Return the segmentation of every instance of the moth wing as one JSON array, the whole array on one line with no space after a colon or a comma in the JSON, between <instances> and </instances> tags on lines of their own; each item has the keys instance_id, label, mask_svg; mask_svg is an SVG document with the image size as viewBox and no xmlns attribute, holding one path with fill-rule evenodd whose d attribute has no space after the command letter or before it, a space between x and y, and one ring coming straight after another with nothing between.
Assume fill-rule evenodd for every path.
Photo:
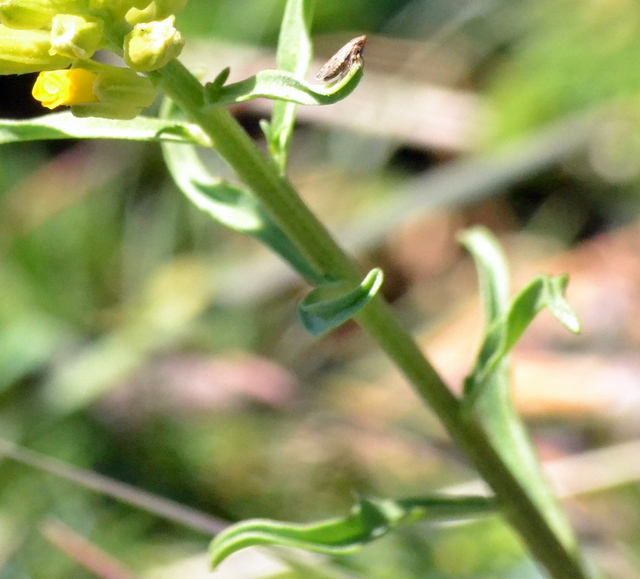
<instances>
[{"instance_id":1,"label":"moth wing","mask_svg":"<svg viewBox=\"0 0 640 579\"><path fill-rule=\"evenodd\" d=\"M340 73L341 68L344 68L347 59L352 49L351 42L344 46L325 63L315 76L316 80L328 80L336 76Z\"/></svg>"}]
</instances>

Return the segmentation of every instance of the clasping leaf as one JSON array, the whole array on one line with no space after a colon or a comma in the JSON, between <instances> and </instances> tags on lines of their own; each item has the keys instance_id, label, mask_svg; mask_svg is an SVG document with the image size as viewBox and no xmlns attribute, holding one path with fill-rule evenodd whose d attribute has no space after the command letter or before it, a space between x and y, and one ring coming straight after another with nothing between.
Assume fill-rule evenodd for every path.
<instances>
[{"instance_id":1,"label":"clasping leaf","mask_svg":"<svg viewBox=\"0 0 640 579\"><path fill-rule=\"evenodd\" d=\"M299 319L307 331L316 336L335 328L353 317L372 300L382 285L383 279L383 271L377 268L370 271L360 285L351 290L347 282L333 282L322 285L310 292L299 307L298 312Z\"/></svg>"},{"instance_id":2,"label":"clasping leaf","mask_svg":"<svg viewBox=\"0 0 640 579\"><path fill-rule=\"evenodd\" d=\"M205 85L205 102L209 107L226 106L258 98L265 98L290 102L305 105L326 105L335 103L347 97L356 87L362 78L363 68L361 64L356 64L342 80L336 83L328 85L321 85L311 84L286 71L266 69L242 81L226 85L221 87L219 81L215 80Z\"/></svg>"}]
</instances>

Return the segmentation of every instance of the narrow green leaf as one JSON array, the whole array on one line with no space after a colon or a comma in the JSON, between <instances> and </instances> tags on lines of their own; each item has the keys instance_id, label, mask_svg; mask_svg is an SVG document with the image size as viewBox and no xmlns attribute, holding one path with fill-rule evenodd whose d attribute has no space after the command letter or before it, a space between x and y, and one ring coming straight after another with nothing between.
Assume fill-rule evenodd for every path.
<instances>
[{"instance_id":1,"label":"narrow green leaf","mask_svg":"<svg viewBox=\"0 0 640 579\"><path fill-rule=\"evenodd\" d=\"M327 85L316 85L308 83L298 78L293 74L285 71L266 69L242 81L230 84L222 87L212 87L211 83L205 84L205 92L206 102L209 107L225 106L258 98L265 98L286 101L304 105L326 105L335 103L347 97L356 87L362 78L363 68L361 64L357 63L342 80L336 83Z\"/></svg>"},{"instance_id":2,"label":"narrow green leaf","mask_svg":"<svg viewBox=\"0 0 640 579\"><path fill-rule=\"evenodd\" d=\"M285 9L278 42L277 57L278 68L292 73L302 77L306 75L312 56L312 44L309 31L313 14L315 0L288 0Z\"/></svg>"},{"instance_id":3,"label":"narrow green leaf","mask_svg":"<svg viewBox=\"0 0 640 579\"><path fill-rule=\"evenodd\" d=\"M508 364L503 363L498 371L491 374L479 390L480 394L473 404L473 411L480 421L492 444L542 513L549 526L564 545L575 547L575 537L562 509L541 468L540 460L529 436L525 425L516 410L513 400L511 379Z\"/></svg>"},{"instance_id":4,"label":"narrow green leaf","mask_svg":"<svg viewBox=\"0 0 640 579\"><path fill-rule=\"evenodd\" d=\"M549 279L547 290L548 294L546 305L552 315L568 330L574 333L579 333L581 330L581 323L576 313L571 307L566 299L565 295L568 279L568 275L561 275Z\"/></svg>"},{"instance_id":5,"label":"narrow green leaf","mask_svg":"<svg viewBox=\"0 0 640 579\"><path fill-rule=\"evenodd\" d=\"M539 460L523 423L514 407L510 374L509 353L541 309L545 307L566 327L572 331L579 331L579 321L563 296L567 281L565 276L553 277L542 275L535 278L507 305L506 293L508 289L507 264L497 243L487 231L474 230L471 236L464 235L463 241L474 257L479 274L481 288L488 296L483 301L489 323L473 371L465 380L463 409L469 416L473 414L479 420L495 448L529 494L561 542L569 547L575 544L575 537L541 470Z\"/></svg>"},{"instance_id":6,"label":"narrow green leaf","mask_svg":"<svg viewBox=\"0 0 640 579\"><path fill-rule=\"evenodd\" d=\"M471 519L494 512L495 508L493 501L484 497L456 497L435 496L423 498L413 498L396 501L360 497L358 502L347 517L334 519L306 525L258 519L245 521L232 526L215 537L209 548L211 564L213 568L233 553L247 547L261 545L280 545L299 548L332 555L352 552L403 524L410 524L424 520L460 520Z\"/></svg>"},{"instance_id":7,"label":"narrow green leaf","mask_svg":"<svg viewBox=\"0 0 640 579\"><path fill-rule=\"evenodd\" d=\"M459 236L459 240L468 252L472 255L476 265L479 281L479 285L487 327L506 310L508 306L510 288L508 267L505 255L497 240L490 231L483 227L478 226L465 231Z\"/></svg>"},{"instance_id":8,"label":"narrow green leaf","mask_svg":"<svg viewBox=\"0 0 640 579\"><path fill-rule=\"evenodd\" d=\"M541 310L546 307L562 325L571 331L576 332L580 330L579 320L564 297L567 281L566 276L551 277L546 275L541 275L535 278L508 303L509 281L508 266L503 252L496 238L485 228L477 227L464 232L459 239L475 260L487 323L484 339L473 370L465 382L466 404L472 406L484 384L496 374L508 371L504 364L509 354L526 329Z\"/></svg>"},{"instance_id":9,"label":"narrow green leaf","mask_svg":"<svg viewBox=\"0 0 640 579\"><path fill-rule=\"evenodd\" d=\"M564 327L575 333L580 331L579 319L564 297L567 281L566 276L551 277L546 275L540 275L535 278L514 298L507 311L493 322L487 332L472 374L467 380L467 395L478 396L476 389L480 388L496 371L500 371L500 365L509 354L524 332L542 309L546 307Z\"/></svg>"},{"instance_id":10,"label":"narrow green leaf","mask_svg":"<svg viewBox=\"0 0 640 579\"><path fill-rule=\"evenodd\" d=\"M312 44L309 32L315 0L288 0L285 9L278 42L277 58L278 68L291 73L301 79L305 77L312 57ZM297 103L282 101L275 101L273 107L272 119L269 124L269 128L265 133L271 154L278 165L283 175L286 169L289 145L294 126Z\"/></svg>"},{"instance_id":11,"label":"narrow green leaf","mask_svg":"<svg viewBox=\"0 0 640 579\"><path fill-rule=\"evenodd\" d=\"M323 278L318 274L305 257L288 238L248 191L210 174L202 163L195 147L191 145L163 143L163 151L168 168L177 186L194 205L211 216L215 220L231 229L251 235L275 251L308 281L314 285L322 282Z\"/></svg>"},{"instance_id":12,"label":"narrow green leaf","mask_svg":"<svg viewBox=\"0 0 640 579\"><path fill-rule=\"evenodd\" d=\"M247 191L209 173L202 163L195 147L179 145L165 144L163 150L168 168L176 184L195 206L212 216L217 221L235 230L255 235L258 231L266 226L264 217L256 201Z\"/></svg>"},{"instance_id":13,"label":"narrow green leaf","mask_svg":"<svg viewBox=\"0 0 640 579\"><path fill-rule=\"evenodd\" d=\"M94 118L76 118L69 112L48 114L34 119L18 121L0 119L0 144L12 142L74 138L83 139L123 139L145 141L166 141L207 145L208 141L198 126L191 123L165 120L141 116L131 120L123 121Z\"/></svg>"},{"instance_id":14,"label":"narrow green leaf","mask_svg":"<svg viewBox=\"0 0 640 579\"><path fill-rule=\"evenodd\" d=\"M298 308L298 316L305 329L315 336L322 334L337 327L353 317L374 298L383 283L383 272L378 268L371 270L360 285L353 289L345 282L324 283L309 293Z\"/></svg>"}]
</instances>

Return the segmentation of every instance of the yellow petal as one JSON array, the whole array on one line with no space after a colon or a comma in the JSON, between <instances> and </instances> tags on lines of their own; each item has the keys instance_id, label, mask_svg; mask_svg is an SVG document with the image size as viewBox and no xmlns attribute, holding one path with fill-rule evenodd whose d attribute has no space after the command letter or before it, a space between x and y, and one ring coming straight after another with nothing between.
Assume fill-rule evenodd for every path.
<instances>
[{"instance_id":1,"label":"yellow petal","mask_svg":"<svg viewBox=\"0 0 640 579\"><path fill-rule=\"evenodd\" d=\"M40 73L33 87L32 94L36 100L40 101L44 107L51 109L64 105L83 104L94 102L99 100L93 92L93 83L98 75L85 69L73 69L46 71Z\"/></svg>"}]
</instances>

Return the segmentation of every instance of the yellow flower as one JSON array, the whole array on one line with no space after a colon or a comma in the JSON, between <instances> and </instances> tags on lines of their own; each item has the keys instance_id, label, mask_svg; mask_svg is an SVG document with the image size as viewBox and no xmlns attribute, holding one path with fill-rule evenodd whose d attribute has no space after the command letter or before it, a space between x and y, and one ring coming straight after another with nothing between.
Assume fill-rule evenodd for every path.
<instances>
[{"instance_id":1,"label":"yellow flower","mask_svg":"<svg viewBox=\"0 0 640 579\"><path fill-rule=\"evenodd\" d=\"M94 117L110 119L130 120L139 115L143 109L153 104L158 91L149 78L138 74L130 68L113 66L89 60L82 63L83 68L40 72L32 91L33 96L46 107L52 109L62 105L70 105L72 115L79 118Z\"/></svg>"},{"instance_id":2,"label":"yellow flower","mask_svg":"<svg viewBox=\"0 0 640 579\"><path fill-rule=\"evenodd\" d=\"M98 97L93 92L93 84L98 75L82 68L40 72L32 90L32 94L36 100L41 101L43 106L52 109L63 105L84 104L99 101Z\"/></svg>"}]
</instances>

